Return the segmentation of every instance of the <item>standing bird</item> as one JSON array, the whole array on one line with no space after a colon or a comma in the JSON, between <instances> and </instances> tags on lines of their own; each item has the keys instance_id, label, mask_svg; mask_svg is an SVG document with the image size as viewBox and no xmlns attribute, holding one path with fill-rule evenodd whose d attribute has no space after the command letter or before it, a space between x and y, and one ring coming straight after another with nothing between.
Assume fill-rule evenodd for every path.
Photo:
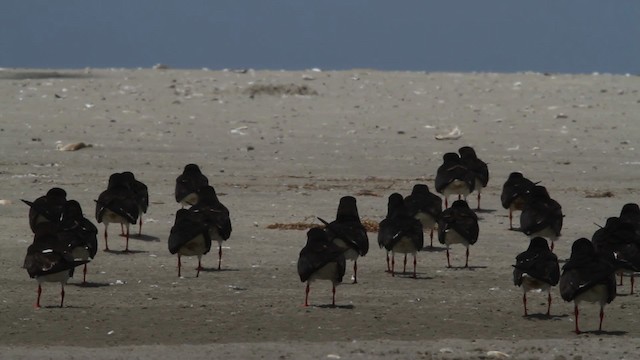
<instances>
[{"instance_id":1,"label":"standing bird","mask_svg":"<svg viewBox=\"0 0 640 360\"><path fill-rule=\"evenodd\" d=\"M520 217L521 231L530 237L534 237L538 236L546 238L551 241L551 249L553 252L555 242L561 234L561 230L563 223L563 216L562 209L559 203L551 198L544 186L537 185L531 189Z\"/></svg>"},{"instance_id":2,"label":"standing bird","mask_svg":"<svg viewBox=\"0 0 640 360\"><path fill-rule=\"evenodd\" d=\"M172 255L177 253L178 259L178 276L181 277L181 256L198 256L197 278L202 269L201 262L202 256L210 251L212 244L212 239L210 233L210 226L206 221L204 212L187 209L181 209L177 211L174 224L170 231L168 242L169 251Z\"/></svg>"},{"instance_id":3,"label":"standing bird","mask_svg":"<svg viewBox=\"0 0 640 360\"><path fill-rule=\"evenodd\" d=\"M626 203L622 208L619 217L620 221L627 223L633 226L637 235L640 236L640 207L635 203Z\"/></svg>"},{"instance_id":4,"label":"standing bird","mask_svg":"<svg viewBox=\"0 0 640 360\"><path fill-rule=\"evenodd\" d=\"M198 202L188 210L201 214L203 222L207 224L210 240L218 242L218 253L219 257L218 264L218 270L221 270L222 242L229 239L232 229L229 211L219 200L213 187L211 186L206 186L199 189L198 194Z\"/></svg>"},{"instance_id":5,"label":"standing bird","mask_svg":"<svg viewBox=\"0 0 640 360\"><path fill-rule=\"evenodd\" d=\"M404 260L403 273L406 273L407 254L413 254L413 278L417 277L416 270L417 266L416 253L422 249L424 245L424 236L421 222L409 214L404 202L403 196L398 193L394 193L389 196L387 217L379 223L378 242L379 246L385 248L387 252L387 268L395 277L395 252L404 254ZM392 252L391 265L389 267L389 252Z\"/></svg>"},{"instance_id":6,"label":"standing bird","mask_svg":"<svg viewBox=\"0 0 640 360\"><path fill-rule=\"evenodd\" d=\"M310 283L317 280L328 280L332 282L332 306L335 306L335 302L336 286L341 283L345 273L346 265L346 261L342 250L334 243L329 240L325 231L320 228L312 228L307 233L307 240L306 244L299 254L299 258L297 264L298 273L302 282L306 282L305 297L304 306L309 306L308 300L310 289Z\"/></svg>"},{"instance_id":7,"label":"standing bird","mask_svg":"<svg viewBox=\"0 0 640 360\"><path fill-rule=\"evenodd\" d=\"M550 311L552 299L550 288L558 284L560 276L560 270L557 256L550 250L546 239L539 237L532 238L527 250L517 255L513 273L513 277L514 285L522 287L523 293L523 298L524 316L528 316L527 305L527 292L532 291L546 291L548 301L547 312L547 316L550 316Z\"/></svg>"},{"instance_id":8,"label":"standing bird","mask_svg":"<svg viewBox=\"0 0 640 360\"><path fill-rule=\"evenodd\" d=\"M529 191L537 184L524 177L522 173L513 171L503 185L501 196L502 207L509 210L509 223L510 221L509 229L513 231L513 211L520 211L524 208Z\"/></svg>"},{"instance_id":9,"label":"standing bird","mask_svg":"<svg viewBox=\"0 0 640 360\"><path fill-rule=\"evenodd\" d=\"M148 187L142 182L136 179L132 172L127 171L122 173L126 181L130 183L130 187L134 194L134 198L138 206L139 210L139 231L138 235L141 236L141 230L143 221L142 218L142 214L147 212L149 204L149 200Z\"/></svg>"},{"instance_id":10,"label":"standing bird","mask_svg":"<svg viewBox=\"0 0 640 360\"><path fill-rule=\"evenodd\" d=\"M189 164L184 167L183 173L176 178L175 195L176 202L180 203L183 206L191 206L198 202L197 192L201 188L209 185L208 177L204 176L197 164Z\"/></svg>"},{"instance_id":11,"label":"standing bird","mask_svg":"<svg viewBox=\"0 0 640 360\"><path fill-rule=\"evenodd\" d=\"M469 246L474 244L478 241L479 231L478 218L474 211L470 209L467 203L462 200L456 200L450 208L444 210L441 215L438 222L438 237L440 243L446 245L447 267L451 268L449 249L451 244L463 244L466 248L466 253L465 268L468 268L469 250Z\"/></svg>"},{"instance_id":12,"label":"standing bird","mask_svg":"<svg viewBox=\"0 0 640 360\"><path fill-rule=\"evenodd\" d=\"M580 238L573 243L570 257L563 267L559 284L561 296L567 302L574 301L575 327L575 333L580 334L578 319L579 319L579 304L584 301L593 303L596 302L600 304L600 316L599 331L602 331L602 324L604 316L604 307L607 303L611 303L616 296L616 291L615 268L607 256L597 253L594 248L592 243L586 238Z\"/></svg>"},{"instance_id":13,"label":"standing bird","mask_svg":"<svg viewBox=\"0 0 640 360\"><path fill-rule=\"evenodd\" d=\"M467 167L463 165L459 156L457 153L450 152L443 155L443 163L437 170L435 181L435 187L437 192L444 195L445 204L445 208L448 208L448 196L457 194L459 200L462 196L466 202L467 197L475 188L475 176Z\"/></svg>"},{"instance_id":14,"label":"standing bird","mask_svg":"<svg viewBox=\"0 0 640 360\"><path fill-rule=\"evenodd\" d=\"M45 222L51 222L56 224L60 222L66 201L66 191L57 187L53 187L45 195L38 198L32 202L25 200L21 200L30 207L29 214L29 224L31 229L35 234L35 228L38 223Z\"/></svg>"},{"instance_id":15,"label":"standing bird","mask_svg":"<svg viewBox=\"0 0 640 360\"><path fill-rule=\"evenodd\" d=\"M126 243L125 252L129 251L128 245L129 241L129 229L131 224L136 224L139 214L139 205L135 194L131 188L131 184L128 178L121 173L115 173L110 176L107 189L101 193L96 201L96 218L99 223L104 223L104 227L105 251L109 251L108 242L108 225L111 223L118 223L126 228Z\"/></svg>"},{"instance_id":16,"label":"standing bird","mask_svg":"<svg viewBox=\"0 0 640 360\"><path fill-rule=\"evenodd\" d=\"M410 215L419 220L425 230L430 230L430 247L433 247L433 237L434 231L437 227L437 220L442 212L442 199L437 195L430 192L428 186L424 184L416 184L413 188L411 194L404 198L405 205Z\"/></svg>"},{"instance_id":17,"label":"standing bird","mask_svg":"<svg viewBox=\"0 0 640 360\"><path fill-rule=\"evenodd\" d=\"M353 260L354 264L353 268L354 272L353 279L353 284L357 283L357 260L359 256L364 256L368 253L369 247L369 241L366 229L361 222L358 212L356 199L351 196L345 196L340 199L335 220L329 223L324 220L319 218L326 226L325 230L330 241L334 243L343 250L344 255L347 260Z\"/></svg>"},{"instance_id":18,"label":"standing bird","mask_svg":"<svg viewBox=\"0 0 640 360\"><path fill-rule=\"evenodd\" d=\"M594 247L597 252L611 256L614 260L613 262L620 277L620 283L617 285L622 285L622 278L625 273L630 274L630 281L631 285L630 294L634 294L634 286L635 280L634 273L640 270L640 236L638 236L632 223L622 221L619 217L611 217L607 219L605 226L595 231L593 235L592 240Z\"/></svg>"},{"instance_id":19,"label":"standing bird","mask_svg":"<svg viewBox=\"0 0 640 360\"><path fill-rule=\"evenodd\" d=\"M23 266L27 271L31 278L35 278L38 282L37 300L34 307L39 308L43 282L59 282L61 285L61 296L60 307L63 307L65 294L64 286L72 275L75 267L81 265L87 261L75 261L69 252L67 252L67 246L58 239L57 232L57 225L49 222L35 224L35 232L33 244L28 247Z\"/></svg>"},{"instance_id":20,"label":"standing bird","mask_svg":"<svg viewBox=\"0 0 640 360\"><path fill-rule=\"evenodd\" d=\"M458 150L462 164L466 167L473 173L475 180L474 188L477 193L477 209L480 210L481 189L487 186L489 179L489 172L487 164L478 158L474 149L469 146L464 146Z\"/></svg>"},{"instance_id":21,"label":"standing bird","mask_svg":"<svg viewBox=\"0 0 640 360\"><path fill-rule=\"evenodd\" d=\"M83 284L86 284L87 264L95 257L98 248L97 237L98 230L94 224L84 216L80 204L74 200L68 200L66 203L58 236L61 241L68 246L68 250L75 261L80 261L84 262L83 275Z\"/></svg>"}]
</instances>

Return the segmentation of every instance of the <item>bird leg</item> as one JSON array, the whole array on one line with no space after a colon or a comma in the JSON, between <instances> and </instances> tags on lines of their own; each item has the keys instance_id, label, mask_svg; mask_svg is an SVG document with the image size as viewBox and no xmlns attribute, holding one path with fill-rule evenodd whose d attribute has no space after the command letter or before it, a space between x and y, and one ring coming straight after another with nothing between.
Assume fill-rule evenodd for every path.
<instances>
[{"instance_id":1,"label":"bird leg","mask_svg":"<svg viewBox=\"0 0 640 360\"><path fill-rule=\"evenodd\" d=\"M121 232L120 236L125 236L124 224L122 222L121 224Z\"/></svg>"},{"instance_id":2,"label":"bird leg","mask_svg":"<svg viewBox=\"0 0 640 360\"><path fill-rule=\"evenodd\" d=\"M604 306L601 305L599 317L600 321L599 322L599 331L602 331L602 326L604 315Z\"/></svg>"},{"instance_id":3,"label":"bird leg","mask_svg":"<svg viewBox=\"0 0 640 360\"><path fill-rule=\"evenodd\" d=\"M434 232L433 227L430 231L430 248L433 248L433 238Z\"/></svg>"},{"instance_id":4,"label":"bird leg","mask_svg":"<svg viewBox=\"0 0 640 360\"><path fill-rule=\"evenodd\" d=\"M622 286L623 284L623 272L618 273L620 274L620 279L618 285L618 286Z\"/></svg>"},{"instance_id":5,"label":"bird leg","mask_svg":"<svg viewBox=\"0 0 640 360\"><path fill-rule=\"evenodd\" d=\"M83 284L86 284L86 279L87 269L87 265L85 262L83 270Z\"/></svg>"},{"instance_id":6,"label":"bird leg","mask_svg":"<svg viewBox=\"0 0 640 360\"><path fill-rule=\"evenodd\" d=\"M477 199L477 210L480 210L481 209L480 204L481 194L482 193L478 192Z\"/></svg>"},{"instance_id":7,"label":"bird leg","mask_svg":"<svg viewBox=\"0 0 640 360\"><path fill-rule=\"evenodd\" d=\"M104 233L105 247L104 251L109 251L108 244L108 235L107 230L108 226L109 225L105 224Z\"/></svg>"},{"instance_id":8,"label":"bird leg","mask_svg":"<svg viewBox=\"0 0 640 360\"><path fill-rule=\"evenodd\" d=\"M574 305L575 327L575 332L576 334L580 334L581 333L579 329L578 319L579 317L579 310L577 305L578 304Z\"/></svg>"},{"instance_id":9,"label":"bird leg","mask_svg":"<svg viewBox=\"0 0 640 360\"><path fill-rule=\"evenodd\" d=\"M390 261L389 256L389 252L387 251L386 255L387 271L387 272L391 272Z\"/></svg>"},{"instance_id":10,"label":"bird leg","mask_svg":"<svg viewBox=\"0 0 640 360\"><path fill-rule=\"evenodd\" d=\"M65 294L64 285L65 284L61 283L61 299L60 308L64 307L63 306Z\"/></svg>"},{"instance_id":11,"label":"bird leg","mask_svg":"<svg viewBox=\"0 0 640 360\"><path fill-rule=\"evenodd\" d=\"M336 289L336 288L335 284L332 284L332 306L336 307L335 306Z\"/></svg>"},{"instance_id":12,"label":"bird leg","mask_svg":"<svg viewBox=\"0 0 640 360\"><path fill-rule=\"evenodd\" d=\"M465 268L468 268L469 251L469 247L466 248L466 253Z\"/></svg>"},{"instance_id":13,"label":"bird leg","mask_svg":"<svg viewBox=\"0 0 640 360\"><path fill-rule=\"evenodd\" d=\"M446 251L447 263L447 267L450 268L451 268L450 259L449 249L448 245Z\"/></svg>"},{"instance_id":14,"label":"bird leg","mask_svg":"<svg viewBox=\"0 0 640 360\"><path fill-rule=\"evenodd\" d=\"M39 284L38 283L37 297L37 301L35 306L36 308L40 308L40 299L42 291L41 285Z\"/></svg>"},{"instance_id":15,"label":"bird leg","mask_svg":"<svg viewBox=\"0 0 640 360\"><path fill-rule=\"evenodd\" d=\"M182 255L178 254L178 266L177 264L178 270L178 277L181 277L181 256Z\"/></svg>"},{"instance_id":16,"label":"bird leg","mask_svg":"<svg viewBox=\"0 0 640 360\"><path fill-rule=\"evenodd\" d=\"M130 235L129 228L129 223L127 223L126 228L126 236L125 234L126 240L126 244L124 252L129 252L128 246L129 242L129 233Z\"/></svg>"},{"instance_id":17,"label":"bird leg","mask_svg":"<svg viewBox=\"0 0 640 360\"><path fill-rule=\"evenodd\" d=\"M445 209L448 208L448 197L445 197Z\"/></svg>"},{"instance_id":18,"label":"bird leg","mask_svg":"<svg viewBox=\"0 0 640 360\"><path fill-rule=\"evenodd\" d=\"M406 252L404 255L403 271L403 274L407 273L406 272L407 256Z\"/></svg>"},{"instance_id":19,"label":"bird leg","mask_svg":"<svg viewBox=\"0 0 640 360\"><path fill-rule=\"evenodd\" d=\"M554 245L555 243L552 239L550 249L552 253L554 249Z\"/></svg>"},{"instance_id":20,"label":"bird leg","mask_svg":"<svg viewBox=\"0 0 640 360\"><path fill-rule=\"evenodd\" d=\"M139 222L139 231L138 236L142 235L141 234L141 232L142 224L143 224L142 215L140 215Z\"/></svg>"},{"instance_id":21,"label":"bird leg","mask_svg":"<svg viewBox=\"0 0 640 360\"><path fill-rule=\"evenodd\" d=\"M392 252L391 263L391 270L392 276L395 276L395 253Z\"/></svg>"},{"instance_id":22,"label":"bird leg","mask_svg":"<svg viewBox=\"0 0 640 360\"><path fill-rule=\"evenodd\" d=\"M417 278L417 274L416 270L417 266L416 254L414 252L413 257L413 264L414 268L413 277L415 279Z\"/></svg>"},{"instance_id":23,"label":"bird leg","mask_svg":"<svg viewBox=\"0 0 640 360\"><path fill-rule=\"evenodd\" d=\"M545 315L550 316L550 310L552 301L552 297L550 291L548 293L548 303L547 314Z\"/></svg>"},{"instance_id":24,"label":"bird leg","mask_svg":"<svg viewBox=\"0 0 640 360\"><path fill-rule=\"evenodd\" d=\"M512 230L513 230L513 212L511 208L509 210L509 218L510 224L509 229Z\"/></svg>"},{"instance_id":25,"label":"bird leg","mask_svg":"<svg viewBox=\"0 0 640 360\"><path fill-rule=\"evenodd\" d=\"M354 260L354 264L353 268L354 272L354 277L353 284L356 284L357 282L357 260L358 259Z\"/></svg>"},{"instance_id":26,"label":"bird leg","mask_svg":"<svg viewBox=\"0 0 640 360\"><path fill-rule=\"evenodd\" d=\"M222 251L222 247L220 242L219 244L219 249L218 253L219 257L218 266L218 270L222 269L221 268L221 263Z\"/></svg>"},{"instance_id":27,"label":"bird leg","mask_svg":"<svg viewBox=\"0 0 640 360\"><path fill-rule=\"evenodd\" d=\"M634 294L634 284L635 282L634 277L634 273L632 272L630 276L630 280L631 288L630 294Z\"/></svg>"},{"instance_id":28,"label":"bird leg","mask_svg":"<svg viewBox=\"0 0 640 360\"><path fill-rule=\"evenodd\" d=\"M201 270L203 270L202 266L201 265L201 259L202 255L198 255L198 267L196 268L197 272L196 277L199 277L199 274Z\"/></svg>"},{"instance_id":29,"label":"bird leg","mask_svg":"<svg viewBox=\"0 0 640 360\"><path fill-rule=\"evenodd\" d=\"M308 298L310 290L310 287L309 282L307 282L305 292L305 298L304 305L305 307L309 306L308 302Z\"/></svg>"},{"instance_id":30,"label":"bird leg","mask_svg":"<svg viewBox=\"0 0 640 360\"><path fill-rule=\"evenodd\" d=\"M524 311L524 316L528 316L527 305L527 301L526 292L524 292L522 300L523 301Z\"/></svg>"}]
</instances>

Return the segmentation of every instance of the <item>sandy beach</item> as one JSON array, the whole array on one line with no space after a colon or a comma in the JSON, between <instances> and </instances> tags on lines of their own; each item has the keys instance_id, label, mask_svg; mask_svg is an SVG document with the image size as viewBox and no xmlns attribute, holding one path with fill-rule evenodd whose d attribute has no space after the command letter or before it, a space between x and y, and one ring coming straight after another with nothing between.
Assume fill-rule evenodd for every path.
<instances>
[{"instance_id":1,"label":"sandy beach","mask_svg":"<svg viewBox=\"0 0 640 360\"><path fill-rule=\"evenodd\" d=\"M509 230L507 211L499 204L502 185L512 170L542 183L562 206L565 216L562 236L554 249L560 259L568 259L572 242L581 237L590 238L607 217L617 216L624 203L638 202L640 76L607 75L381 72L363 69L347 71L295 71L127 69L49 70L3 68L0 72L0 201L0 224L4 235L0 245L0 358L107 359L221 358L340 359L460 359L493 358L546 359L635 358L640 344L639 295L630 295L628 278L618 289L619 295L605 310L604 331L597 332L599 306L584 306L581 313L582 336L574 333L573 305L563 301L555 288L550 317L546 317L546 295L529 295L530 317L523 317L521 290L512 284L512 264L529 243L525 234ZM303 307L304 287L295 271L298 254L306 239L304 230L269 229L274 224L320 223L316 218L334 219L340 196L355 195L361 218L376 222L385 217L388 196L395 191L407 196L414 184L425 183L434 191L434 177L444 153L472 145L480 158L489 164L490 184L483 191L479 241L470 249L470 269L464 269L464 246L452 246L452 268L448 270L443 246L418 253L418 278L385 274L385 252L377 248L377 233L369 232L370 252L358 261L358 285L350 284L351 262L343 285L338 287L336 308L331 308L331 287L327 281L312 285L309 308ZM81 277L72 278L66 288L65 308L59 308L59 285L45 283L41 309L34 309L37 284L21 267L33 235L28 225L28 208L19 199L33 200L55 186L65 188L68 198L79 201L86 216L95 222L95 200L105 188L110 174L129 170L149 187L150 205L141 234L130 241L131 254L99 252L89 266L88 285L80 287ZM174 198L175 179L189 162L198 164L230 211L234 230L223 248L222 270L218 272L216 250L203 257L204 272L195 278L196 258L184 259L183 278L177 277L177 258L167 250L167 238L179 205ZM115 250L124 250L124 240L112 235L108 244ZM457 139L435 140L457 127L462 135ZM61 151L64 146L81 142L89 146L72 151ZM101 249L103 226L98 224ZM474 193L468 201L475 208Z\"/></svg>"}]
</instances>

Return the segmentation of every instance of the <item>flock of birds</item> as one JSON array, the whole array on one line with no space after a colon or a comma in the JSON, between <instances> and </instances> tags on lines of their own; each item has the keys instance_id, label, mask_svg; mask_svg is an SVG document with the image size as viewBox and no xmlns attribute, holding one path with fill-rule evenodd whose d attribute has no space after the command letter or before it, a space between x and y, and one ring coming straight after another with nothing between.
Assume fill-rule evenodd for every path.
<instances>
[{"instance_id":1,"label":"flock of birds","mask_svg":"<svg viewBox=\"0 0 640 360\"><path fill-rule=\"evenodd\" d=\"M582 237L573 243L570 257L561 269L557 256L553 253L554 243L560 235L564 217L560 204L551 197L545 187L528 179L518 172L512 172L503 186L501 196L502 207L509 210L509 229L513 231L513 211L520 211L520 231L531 238L527 250L517 255L513 273L514 285L522 287L524 315L528 316L527 293L531 291L548 292L547 316L551 314L551 287L558 285L562 299L574 302L575 332L580 333L578 324L579 304L585 302L600 303L600 331L604 314L604 307L616 297L616 274L630 274L632 294L634 281L633 273L640 270L640 207L635 203L626 204L618 217L610 217L604 226L594 233L591 241ZM446 246L447 267L451 267L449 250L451 245L460 244L466 247L465 267L469 267L469 247L477 242L479 234L479 218L469 206L466 198L473 192L477 193L477 209L480 210L481 191L489 181L488 165L478 158L473 148L465 145L456 152L446 153L436 175L435 189L444 199L429 190L426 184L416 184L408 197L395 192L389 196L386 216L379 224L378 245L386 250L387 272L396 275L395 254L404 255L402 273L406 273L408 254L413 256L413 278L417 276L417 253L425 247L424 232L429 231L431 248L435 230L439 242ZM59 282L61 286L61 308L64 303L64 286L77 266L83 266L83 282L86 282L87 265L96 255L98 247L96 226L84 216L79 202L67 199L65 190L55 187L33 202L23 200L29 207L29 223L34 235L33 242L28 248L23 267L39 282L36 307L40 307L41 287L42 282ZM214 189L196 164L188 164L176 179L175 200L183 206L177 213L168 238L168 250L178 258L178 276L181 276L181 256L194 256L198 258L197 277L202 269L201 258L210 251L214 241L218 243L218 270L221 266L222 242L230 238L232 228L228 210L219 200ZM307 233L307 242L299 254L297 269L301 281L306 283L304 306L309 306L310 283L317 280L329 280L332 284L332 305L335 306L336 285L341 283L346 271L346 260L353 260L353 282L357 284L357 259L368 254L369 242L367 231L360 219L355 196L345 196L340 199L335 220L317 219L324 225L311 228ZM95 219L104 225L105 251L109 251L107 231L109 224L119 224L126 241L124 252L128 252L129 228L139 222L139 235L142 230L142 214L146 213L149 203L148 188L130 172L111 174L107 188L96 200ZM449 197L457 195L458 199L449 206Z\"/></svg>"}]
</instances>

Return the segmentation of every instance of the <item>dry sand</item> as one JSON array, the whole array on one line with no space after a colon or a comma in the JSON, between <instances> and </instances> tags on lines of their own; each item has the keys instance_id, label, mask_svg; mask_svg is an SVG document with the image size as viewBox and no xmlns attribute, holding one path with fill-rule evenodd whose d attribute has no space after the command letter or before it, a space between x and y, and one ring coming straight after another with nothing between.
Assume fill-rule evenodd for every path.
<instances>
[{"instance_id":1,"label":"dry sand","mask_svg":"<svg viewBox=\"0 0 640 360\"><path fill-rule=\"evenodd\" d=\"M512 285L511 274L515 256L529 245L524 234L508 230L508 220L498 198L509 172L518 171L545 185L566 213L563 235L555 249L561 260L568 257L572 240L590 236L607 217L617 215L624 202L638 202L640 78L636 76L536 74L463 74L368 71L318 72L123 70L54 71L19 69L0 70L1 226L4 236L0 245L0 358L178 358L410 358L461 359L505 356L527 359L638 358L640 327L638 295L629 295L628 280L619 290L620 294L607 309L603 332L597 332L598 306L585 306L581 315L582 336L573 334L573 306L563 302L555 288L551 319L544 316L546 296L530 294L530 318L522 317L521 291ZM302 308L304 289L294 267L305 238L305 231L266 229L272 223L317 222L314 217L333 218L340 196L356 195L362 217L379 222L386 213L387 195L397 191L407 196L414 183L432 184L443 153L471 144L489 165L492 179L483 194L479 241L471 248L470 269L454 268L464 263L464 247L452 247L454 269L447 269L442 247L418 253L418 279L385 274L384 252L376 247L376 233L370 233L371 251L359 263L359 284L338 287L337 308L327 307L331 296L329 283L315 283L311 291L312 307ZM46 283L40 310L34 309L37 285L20 266L32 237L22 199L34 200L53 186L63 187L93 221L94 201L112 172L130 170L149 187L151 204L141 238L132 240L133 255L100 252L89 266L89 286L81 287L77 276L68 284L64 309L58 308L59 286ZM187 163L199 164L231 212L234 230L223 254L223 271L213 270L217 261L215 251L204 257L205 272L195 279L195 258L187 259L183 278L177 278L176 258L168 253L166 241L179 205L173 199L175 180ZM434 140L457 125L463 134L458 140ZM92 146L63 152L57 148L79 141ZM123 250L125 241L112 236L111 248Z\"/></svg>"}]
</instances>

